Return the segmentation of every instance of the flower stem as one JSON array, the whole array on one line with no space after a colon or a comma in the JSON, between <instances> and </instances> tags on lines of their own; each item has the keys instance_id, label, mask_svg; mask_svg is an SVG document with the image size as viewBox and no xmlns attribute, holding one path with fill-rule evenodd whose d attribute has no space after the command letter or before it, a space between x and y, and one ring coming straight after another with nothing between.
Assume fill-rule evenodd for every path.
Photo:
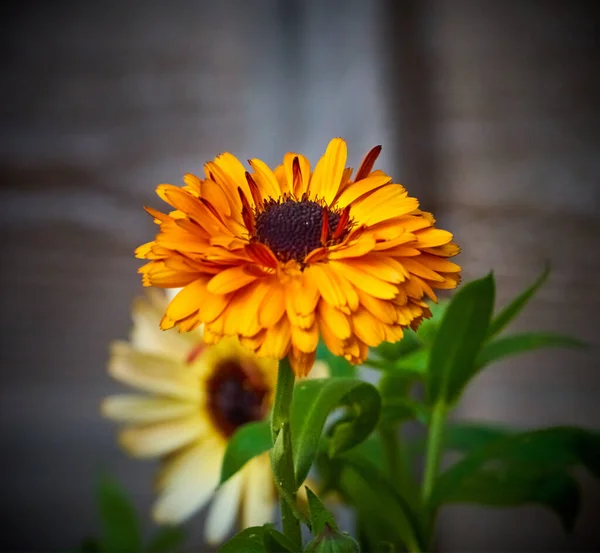
<instances>
[{"instance_id":1,"label":"flower stem","mask_svg":"<svg viewBox=\"0 0 600 553\"><path fill-rule=\"evenodd\" d=\"M287 442L280 455L271 457L273 473L277 475L289 475L277 483L284 489L287 500L282 494L280 498L282 517L283 532L297 547L300 552L302 548L302 542L300 522L295 516L292 509L288 503L289 499L295 501L297 490L294 475L293 455L291 441L288 437ZM274 445L284 425L289 429L290 409L293 395L295 376L288 359L284 358L279 363L278 375L271 420L271 432Z\"/></svg>"},{"instance_id":2,"label":"flower stem","mask_svg":"<svg viewBox=\"0 0 600 553\"><path fill-rule=\"evenodd\" d=\"M441 461L443 446L443 437L446 413L446 406L441 402L434 405L432 412L431 421L429 426L427 446L425 471L422 490L422 495L423 503L426 505L430 498L438 473Z\"/></svg>"},{"instance_id":3,"label":"flower stem","mask_svg":"<svg viewBox=\"0 0 600 553\"><path fill-rule=\"evenodd\" d=\"M391 483L397 490L410 497L414 492L414 481L405 451L403 451L402 443L402 439L397 425L380 425L379 432L382 444L384 456L386 461L386 466Z\"/></svg>"}]
</instances>

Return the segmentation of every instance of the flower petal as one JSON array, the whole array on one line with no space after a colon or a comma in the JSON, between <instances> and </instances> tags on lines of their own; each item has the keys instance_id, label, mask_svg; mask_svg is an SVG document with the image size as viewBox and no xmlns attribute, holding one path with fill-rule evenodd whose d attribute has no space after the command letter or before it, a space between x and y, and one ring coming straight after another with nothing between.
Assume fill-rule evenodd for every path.
<instances>
[{"instance_id":1,"label":"flower petal","mask_svg":"<svg viewBox=\"0 0 600 553\"><path fill-rule=\"evenodd\" d=\"M242 526L245 528L253 526L261 526L266 523L273 521L275 500L275 493L268 456L264 454L251 460L247 466L243 505L242 516Z\"/></svg>"},{"instance_id":2,"label":"flower petal","mask_svg":"<svg viewBox=\"0 0 600 553\"><path fill-rule=\"evenodd\" d=\"M194 415L147 425L129 427L121 431L119 435L120 445L131 455L138 457L151 457L163 455L185 446L205 435L211 428L207 420L198 413Z\"/></svg>"},{"instance_id":3,"label":"flower petal","mask_svg":"<svg viewBox=\"0 0 600 553\"><path fill-rule=\"evenodd\" d=\"M347 157L347 146L345 141L340 138L334 138L329 144L324 155L319 162L316 167L310 183L310 192L312 197L317 197L322 198L327 205L331 205L339 189Z\"/></svg>"},{"instance_id":4,"label":"flower petal","mask_svg":"<svg viewBox=\"0 0 600 553\"><path fill-rule=\"evenodd\" d=\"M104 416L115 421L135 423L146 423L163 421L197 413L198 407L197 403L165 398L131 394L122 394L110 396L104 399L101 405L101 411Z\"/></svg>"},{"instance_id":5,"label":"flower petal","mask_svg":"<svg viewBox=\"0 0 600 553\"><path fill-rule=\"evenodd\" d=\"M108 365L108 371L115 379L141 390L171 397L185 399L193 402L199 400L200 394L196 376L187 366L168 357L145 353L137 351L125 342L112 342L111 347L111 354Z\"/></svg>"},{"instance_id":6,"label":"flower petal","mask_svg":"<svg viewBox=\"0 0 600 553\"><path fill-rule=\"evenodd\" d=\"M156 522L163 524L177 524L183 522L206 504L214 493L219 480L223 449L214 449L214 441L193 446L169 462L166 468L166 475L163 479L163 491L154 505L152 513Z\"/></svg>"},{"instance_id":7,"label":"flower petal","mask_svg":"<svg viewBox=\"0 0 600 553\"><path fill-rule=\"evenodd\" d=\"M243 469L228 480L224 485L217 490L215 497L206 517L204 533L206 541L209 545L216 545L224 541L234 526L238 513L238 509L241 498L245 480L244 470Z\"/></svg>"},{"instance_id":8,"label":"flower petal","mask_svg":"<svg viewBox=\"0 0 600 553\"><path fill-rule=\"evenodd\" d=\"M211 294L223 295L239 289L256 280L257 276L249 272L246 266L234 266L218 273L208 282L207 289Z\"/></svg>"}]
</instances>

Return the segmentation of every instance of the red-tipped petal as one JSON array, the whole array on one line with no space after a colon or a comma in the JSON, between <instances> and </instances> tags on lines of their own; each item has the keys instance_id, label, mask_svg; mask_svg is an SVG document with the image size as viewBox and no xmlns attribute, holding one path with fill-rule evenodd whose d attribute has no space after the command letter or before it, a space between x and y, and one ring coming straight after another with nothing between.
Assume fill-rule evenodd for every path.
<instances>
[{"instance_id":1,"label":"red-tipped petal","mask_svg":"<svg viewBox=\"0 0 600 553\"><path fill-rule=\"evenodd\" d=\"M247 198L244 193L240 187L238 187L238 192L240 199L242 203L242 216L244 223L246 227L250 233L254 233L255 229L255 223L253 213Z\"/></svg>"},{"instance_id":2,"label":"red-tipped petal","mask_svg":"<svg viewBox=\"0 0 600 553\"><path fill-rule=\"evenodd\" d=\"M355 178L355 182L365 178L372 172L374 165L382 150L382 146L378 145L371 149L367 154L363 160L356 174Z\"/></svg>"}]
</instances>

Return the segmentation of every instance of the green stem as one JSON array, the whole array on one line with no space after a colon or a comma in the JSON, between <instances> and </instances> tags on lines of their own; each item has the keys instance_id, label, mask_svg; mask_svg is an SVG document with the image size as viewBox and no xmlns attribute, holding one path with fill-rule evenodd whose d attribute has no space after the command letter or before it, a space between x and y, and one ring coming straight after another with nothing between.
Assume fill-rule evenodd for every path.
<instances>
[{"instance_id":1,"label":"green stem","mask_svg":"<svg viewBox=\"0 0 600 553\"><path fill-rule=\"evenodd\" d=\"M282 515L283 532L297 547L300 552L302 548L302 541L300 524L287 500L295 501L297 488L294 477L294 468L292 446L288 436L281 455L271 457L272 465L279 464L273 467L273 474L289 475L278 484L285 490L288 500L281 496L280 500ZM271 431L274 445L277 438L284 425L289 426L291 401L292 403L295 375L288 359L284 358L279 363L278 375L271 420Z\"/></svg>"},{"instance_id":2,"label":"green stem","mask_svg":"<svg viewBox=\"0 0 600 553\"><path fill-rule=\"evenodd\" d=\"M400 489L402 485L402 479L401 464L398 437L398 431L396 425L380 425L379 431L388 474L390 481L395 488Z\"/></svg>"},{"instance_id":3,"label":"green stem","mask_svg":"<svg viewBox=\"0 0 600 553\"><path fill-rule=\"evenodd\" d=\"M400 433L397 425L387 426L379 426L380 435L390 481L395 488L407 498L414 498L416 493L414 477L409 461L409 458L403 446L403 439Z\"/></svg>"},{"instance_id":4,"label":"green stem","mask_svg":"<svg viewBox=\"0 0 600 553\"><path fill-rule=\"evenodd\" d=\"M431 496L440 466L443 449L443 437L446 413L446 406L442 403L438 403L433 407L429 428L427 446L425 471L423 483L422 494L423 503L426 505Z\"/></svg>"}]
</instances>

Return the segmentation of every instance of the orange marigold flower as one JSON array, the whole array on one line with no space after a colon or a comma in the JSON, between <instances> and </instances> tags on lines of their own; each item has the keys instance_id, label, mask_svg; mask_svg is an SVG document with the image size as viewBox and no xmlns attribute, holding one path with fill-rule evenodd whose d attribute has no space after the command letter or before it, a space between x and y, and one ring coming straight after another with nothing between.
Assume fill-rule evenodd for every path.
<instances>
[{"instance_id":1,"label":"orange marigold flower","mask_svg":"<svg viewBox=\"0 0 600 553\"><path fill-rule=\"evenodd\" d=\"M167 215L146 207L160 228L155 240L139 247L135 255L150 261L140 269L145 287L183 288L169 304L160 326L165 329L178 325L180 331L189 331L205 323L204 341L214 344L226 336L237 336L243 345L261 356L279 359L288 356L297 375L305 376L313 365L319 334L331 352L357 364L365 359L369 349L384 341L395 342L402 338L404 327L416 328L422 319L431 315L423 296L436 300L434 289L453 289L459 281L461 268L447 259L460 252L450 232L435 228L433 215L419 210L418 201L384 172L372 169L382 147L376 146L366 156L353 179L351 168L346 168L347 150L345 140L334 138L312 172L309 160L300 154L286 153L281 165L272 170L259 159L249 160L250 172L232 155L226 152L205 165L205 180L187 173L184 187L162 184L157 189L158 195L175 209Z\"/></svg>"}]
</instances>

